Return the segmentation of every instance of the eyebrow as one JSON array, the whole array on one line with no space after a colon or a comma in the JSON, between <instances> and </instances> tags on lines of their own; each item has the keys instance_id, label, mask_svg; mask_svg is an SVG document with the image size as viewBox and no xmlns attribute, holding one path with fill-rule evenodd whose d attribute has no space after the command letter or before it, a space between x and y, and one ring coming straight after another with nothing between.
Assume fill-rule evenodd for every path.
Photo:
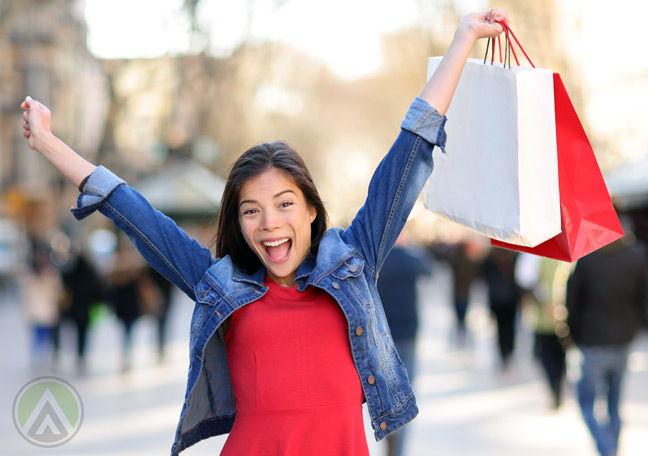
<instances>
[{"instance_id":1,"label":"eyebrow","mask_svg":"<svg viewBox=\"0 0 648 456\"><path fill-rule=\"evenodd\" d=\"M286 193L291 193L295 194L295 192L291 189L286 189L282 191L281 191L274 195L273 194L273 199L275 199L281 196ZM257 202L254 200L248 199L246 200L242 200L239 204L239 208L244 204L248 203L249 204L253 204Z\"/></svg>"}]
</instances>

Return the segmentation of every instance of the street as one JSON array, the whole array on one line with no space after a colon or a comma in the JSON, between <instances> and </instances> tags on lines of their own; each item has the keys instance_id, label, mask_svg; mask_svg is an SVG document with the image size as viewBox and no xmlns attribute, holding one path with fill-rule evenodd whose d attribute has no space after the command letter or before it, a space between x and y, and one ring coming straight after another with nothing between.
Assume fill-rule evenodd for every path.
<instances>
[{"instance_id":1,"label":"street","mask_svg":"<svg viewBox=\"0 0 648 456\"><path fill-rule=\"evenodd\" d=\"M0 453L4 455L157 455L169 453L184 396L188 363L188 335L192 304L187 298L177 295L171 311L167 357L159 363L155 351L153 321L141 318L134 330L133 370L124 374L120 370L121 329L113 315L107 315L90 330L87 368L84 376L76 373L70 340L63 339L64 350L58 368L45 370L30 368L30 334L15 293L0 296L0 343L2 347L0 413ZM421 298L420 307L421 323L418 348L418 375L413 383L421 413L409 426L408 455L495 456L595 456L596 452L580 416L574 397L574 383L578 376L577 351L570 352L567 392L564 405L556 412L549 408L549 394L532 355L532 337L525 315L520 322L514 364L504 373L498 368L494 328L484 304L482 288L475 291L468 317L472 337L469 346L458 350L451 341L452 315L450 305L449 270L442 264L437 264L433 278L420 283ZM12 420L12 406L21 387L32 379L46 375L64 379L75 387L83 401L84 415L79 432L68 442L55 448L40 448L22 438ZM624 421L619 456L645 456L648 446L648 337L645 332L634 344L624 387L622 413ZM188 456L216 455L223 445L224 436L198 443L184 452ZM385 455L384 443L376 443L368 424L367 432L371 456Z\"/></svg>"}]
</instances>

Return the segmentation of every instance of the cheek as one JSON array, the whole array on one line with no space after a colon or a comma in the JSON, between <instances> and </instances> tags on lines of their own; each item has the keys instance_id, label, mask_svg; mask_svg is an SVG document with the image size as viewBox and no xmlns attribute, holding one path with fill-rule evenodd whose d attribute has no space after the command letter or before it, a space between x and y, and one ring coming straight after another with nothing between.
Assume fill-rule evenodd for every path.
<instances>
[{"instance_id":1,"label":"cheek","mask_svg":"<svg viewBox=\"0 0 648 456\"><path fill-rule=\"evenodd\" d=\"M312 232L311 223L313 222L308 221L308 223L304 222L301 229L301 236L305 242L306 241L309 245L310 244L311 236L311 230Z\"/></svg>"},{"instance_id":2,"label":"cheek","mask_svg":"<svg viewBox=\"0 0 648 456\"><path fill-rule=\"evenodd\" d=\"M243 220L239 219L239 224L241 231L242 234L245 240L247 245L253 250L255 249L255 246L253 238L253 228L245 224Z\"/></svg>"}]
</instances>

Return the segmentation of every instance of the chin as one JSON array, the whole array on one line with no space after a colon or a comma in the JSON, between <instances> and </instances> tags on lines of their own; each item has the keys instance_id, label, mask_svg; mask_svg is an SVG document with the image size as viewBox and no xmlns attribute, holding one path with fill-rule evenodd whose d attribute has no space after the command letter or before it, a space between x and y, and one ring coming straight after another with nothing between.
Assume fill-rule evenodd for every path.
<instances>
[{"instance_id":1,"label":"chin","mask_svg":"<svg viewBox=\"0 0 648 456\"><path fill-rule=\"evenodd\" d=\"M271 274L279 280L282 280L288 278L291 274L292 271L287 272L284 270L278 270L275 268L271 269L267 269L269 270L267 272Z\"/></svg>"}]
</instances>

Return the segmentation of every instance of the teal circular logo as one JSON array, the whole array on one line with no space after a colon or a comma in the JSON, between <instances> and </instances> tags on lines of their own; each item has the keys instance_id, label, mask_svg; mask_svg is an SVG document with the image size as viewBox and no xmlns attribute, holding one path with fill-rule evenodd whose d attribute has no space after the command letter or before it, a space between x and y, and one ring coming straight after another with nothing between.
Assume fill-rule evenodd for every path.
<instances>
[{"instance_id":1,"label":"teal circular logo","mask_svg":"<svg viewBox=\"0 0 648 456\"><path fill-rule=\"evenodd\" d=\"M83 417L83 405L80 396L73 386L60 378L52 377L41 377L31 381L22 387L15 398L13 406L13 420L18 431L26 440L35 445L43 447L53 447L61 445L70 440L78 431L81 425Z\"/></svg>"}]
</instances>

